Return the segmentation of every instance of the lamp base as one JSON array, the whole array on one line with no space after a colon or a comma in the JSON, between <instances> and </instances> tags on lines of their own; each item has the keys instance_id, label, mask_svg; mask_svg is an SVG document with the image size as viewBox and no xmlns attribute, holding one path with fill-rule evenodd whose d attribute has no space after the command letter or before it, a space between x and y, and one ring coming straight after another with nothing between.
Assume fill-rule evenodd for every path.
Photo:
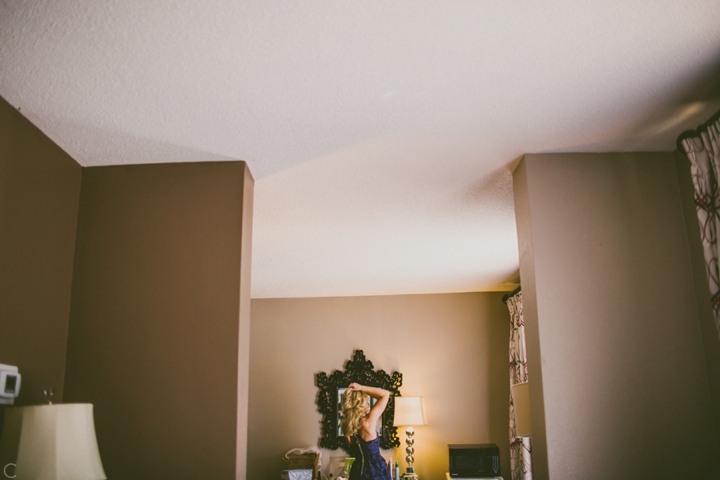
<instances>
[{"instance_id":1,"label":"lamp base","mask_svg":"<svg viewBox=\"0 0 720 480\"><path fill-rule=\"evenodd\" d=\"M402 475L402 480L418 480L418 478L417 474L413 473L406 473Z\"/></svg>"}]
</instances>

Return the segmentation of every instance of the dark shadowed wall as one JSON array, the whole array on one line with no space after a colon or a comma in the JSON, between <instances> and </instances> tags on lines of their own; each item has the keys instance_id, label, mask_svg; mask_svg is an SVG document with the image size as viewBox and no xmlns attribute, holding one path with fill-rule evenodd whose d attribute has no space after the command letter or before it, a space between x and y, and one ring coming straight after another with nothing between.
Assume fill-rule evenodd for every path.
<instances>
[{"instance_id":1,"label":"dark shadowed wall","mask_svg":"<svg viewBox=\"0 0 720 480\"><path fill-rule=\"evenodd\" d=\"M713 407L713 417L708 419L708 425L714 426L716 438L720 439L720 339L713 314L710 294L698 219L694 199L694 189L691 176L690 163L686 155L676 150L675 155L676 169L678 176L684 218L687 232L690 255L693 269L694 283L703 342L709 385Z\"/></svg>"},{"instance_id":2,"label":"dark shadowed wall","mask_svg":"<svg viewBox=\"0 0 720 480\"><path fill-rule=\"evenodd\" d=\"M698 307L698 296L676 165L673 153L639 154L558 154L526 155L514 175L520 251L520 269L524 300L533 423L533 455L536 479L560 479L717 478L719 454L705 351L712 344L704 341L704 319Z\"/></svg>"},{"instance_id":3,"label":"dark shadowed wall","mask_svg":"<svg viewBox=\"0 0 720 480\"><path fill-rule=\"evenodd\" d=\"M444 479L448 468L448 443L495 443L501 448L501 467L505 479L509 480L508 419L509 375L508 367L509 313L502 301L502 293L461 293L455 294L285 299L255 299L252 303L250 401L249 410L248 479L276 480L285 466L281 458L289 449L319 444L321 416L316 406L317 388L313 379L316 373L343 369L355 349L361 349L378 370L403 373L402 395L424 397L428 425L415 428L415 467L421 479ZM402 448L382 452L387 458L394 457L405 471L405 432L400 428L399 436ZM323 471L327 472L333 456L347 456L343 450L323 452Z\"/></svg>"},{"instance_id":4,"label":"dark shadowed wall","mask_svg":"<svg viewBox=\"0 0 720 480\"><path fill-rule=\"evenodd\" d=\"M74 249L82 169L76 162L4 100L0 98L0 363L18 366L22 377L21 393L14 405L38 404L44 401L42 389L54 386L57 401L62 400Z\"/></svg>"},{"instance_id":5,"label":"dark shadowed wall","mask_svg":"<svg viewBox=\"0 0 720 480\"><path fill-rule=\"evenodd\" d=\"M242 252L248 246L253 182L243 161L218 163L168 164L86 168L83 173L67 355L66 401L93 402L100 453L109 479L235 479L237 466L244 465L245 420L238 417L238 405L245 403L246 392L237 380L247 373L247 340L240 340L249 313L245 304L249 279L248 255Z\"/></svg>"}]
</instances>

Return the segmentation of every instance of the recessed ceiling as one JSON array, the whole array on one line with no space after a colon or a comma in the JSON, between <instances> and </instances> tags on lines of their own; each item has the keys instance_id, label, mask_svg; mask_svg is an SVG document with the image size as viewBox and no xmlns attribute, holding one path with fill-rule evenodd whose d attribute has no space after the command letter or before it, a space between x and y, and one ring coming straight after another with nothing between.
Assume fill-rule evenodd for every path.
<instances>
[{"instance_id":1,"label":"recessed ceiling","mask_svg":"<svg viewBox=\"0 0 720 480\"><path fill-rule=\"evenodd\" d=\"M673 150L678 133L703 121L720 108L720 1L591 1L329 1L109 1L76 2L0 0L0 94L83 166L246 159L256 180L252 278L253 298L455 292L511 289L517 281L518 256L510 171L520 156L528 152Z\"/></svg>"}]
</instances>

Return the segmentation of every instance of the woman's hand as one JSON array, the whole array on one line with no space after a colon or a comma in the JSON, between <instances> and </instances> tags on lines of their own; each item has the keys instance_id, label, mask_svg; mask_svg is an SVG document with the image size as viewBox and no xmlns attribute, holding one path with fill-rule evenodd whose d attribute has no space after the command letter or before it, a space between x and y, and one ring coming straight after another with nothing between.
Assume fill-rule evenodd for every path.
<instances>
[{"instance_id":1,"label":"woman's hand","mask_svg":"<svg viewBox=\"0 0 720 480\"><path fill-rule=\"evenodd\" d=\"M354 382L349 385L348 390L352 390L363 391L363 386L357 383Z\"/></svg>"}]
</instances>

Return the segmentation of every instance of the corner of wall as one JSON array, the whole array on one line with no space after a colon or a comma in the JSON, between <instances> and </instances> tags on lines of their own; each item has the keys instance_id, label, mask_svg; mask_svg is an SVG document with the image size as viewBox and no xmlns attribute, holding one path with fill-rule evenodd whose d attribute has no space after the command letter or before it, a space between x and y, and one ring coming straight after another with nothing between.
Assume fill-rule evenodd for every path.
<instances>
[{"instance_id":1,"label":"corner of wall","mask_svg":"<svg viewBox=\"0 0 720 480\"><path fill-rule=\"evenodd\" d=\"M238 355L238 387L236 480L245 480L247 473L248 412L249 398L250 350L251 300L251 275L254 180L249 168L245 163L243 182L241 247L240 282L239 332Z\"/></svg>"},{"instance_id":2,"label":"corner of wall","mask_svg":"<svg viewBox=\"0 0 720 480\"><path fill-rule=\"evenodd\" d=\"M547 451L545 417L542 377L542 366L539 335L537 298L532 240L531 211L527 170L532 162L532 156L526 154L518 165L513 174L513 182L520 265L520 279L523 295L523 314L525 323L526 343L528 362L528 375L531 404L531 415L533 427L532 446L533 472L534 478L541 479L549 478L548 455Z\"/></svg>"}]
</instances>

